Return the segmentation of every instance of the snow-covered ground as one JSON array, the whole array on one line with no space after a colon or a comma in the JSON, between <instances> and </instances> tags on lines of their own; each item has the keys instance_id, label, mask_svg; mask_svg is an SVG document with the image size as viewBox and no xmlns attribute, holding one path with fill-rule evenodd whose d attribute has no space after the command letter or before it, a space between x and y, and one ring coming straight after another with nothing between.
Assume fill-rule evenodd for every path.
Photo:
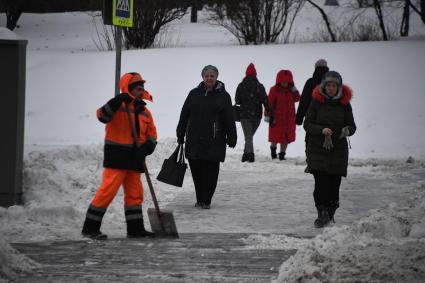
<instances>
[{"instance_id":1,"label":"snow-covered ground","mask_svg":"<svg viewBox=\"0 0 425 283\"><path fill-rule=\"evenodd\" d=\"M149 103L157 125L160 141L157 150L147 161L153 177L157 174L163 160L173 151L175 130L181 106L189 90L198 84L202 67L207 64L217 65L221 79L232 97L250 62L255 63L260 81L269 89L273 84L278 70L287 68L293 70L296 86L300 89L313 71L313 63L320 58L326 58L331 68L340 71L345 82L354 89L353 108L358 130L351 140L349 176L343 182L341 189L342 207L337 213L337 224L322 231L311 228L314 212L311 192L313 184L311 176L304 173L304 133L302 127L297 127L297 141L288 148L289 161L284 164L268 160L267 126L262 123L255 138L257 163L241 165L239 160L243 147L243 134L238 124L238 147L229 151L220 176L216 207L211 210L212 217L204 215L209 221L188 223L185 214L176 219L180 231L250 232L261 233L265 230L273 234L269 236L253 236L245 240L254 248L295 248L299 251L282 265L277 282L419 282L424 275L425 233L425 135L423 131L425 98L422 85L425 63L425 40L415 39L406 41L349 43L318 43L260 46L238 46L229 33L218 27L205 24L190 24L187 17L171 26L168 33L175 35L170 44L177 48L123 51L122 71L139 71L147 81L146 88L154 95L154 103ZM24 205L0 209L0 282L13 278L21 271L36 267L37 263L14 251L9 242L42 241L60 239L81 239L80 231L85 211L101 179L103 126L95 119L95 110L113 95L115 52L97 52L93 43L94 31L91 14L82 13L38 15L23 14L15 33L28 40L26 98L24 188ZM113 236L125 236L121 192L107 211L102 231ZM154 181L161 205L177 205L173 200L194 192L188 171L183 188L176 188ZM227 201L231 204L257 206L251 217L263 226L256 226L244 217L247 212L230 208L222 200L230 189L234 190ZM238 197L237 188L244 188L247 193L256 192L251 204ZM277 234L317 236L310 240ZM262 216L271 204L281 209ZM0 25L4 26L5 16L0 13ZM151 206L150 198L146 197L145 209ZM250 178L244 179L236 176L250 174ZM269 217L281 213L283 219ZM415 26L416 30L425 30L424 26ZM234 217L223 217L230 211Z\"/></svg>"}]
</instances>

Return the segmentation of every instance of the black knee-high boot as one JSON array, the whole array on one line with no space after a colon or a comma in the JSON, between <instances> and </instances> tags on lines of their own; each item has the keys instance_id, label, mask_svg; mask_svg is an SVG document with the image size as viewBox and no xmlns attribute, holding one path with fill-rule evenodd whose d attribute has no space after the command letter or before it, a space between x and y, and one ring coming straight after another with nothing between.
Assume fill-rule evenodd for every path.
<instances>
[{"instance_id":1,"label":"black knee-high boot","mask_svg":"<svg viewBox=\"0 0 425 283\"><path fill-rule=\"evenodd\" d=\"M271 157L272 159L276 159L277 158L277 154L276 149L278 148L270 146L271 153Z\"/></svg>"},{"instance_id":2,"label":"black knee-high boot","mask_svg":"<svg viewBox=\"0 0 425 283\"><path fill-rule=\"evenodd\" d=\"M334 216L336 211L339 206L339 202L337 201L332 201L327 208L328 209L329 219L330 217L330 222L331 222L335 223Z\"/></svg>"},{"instance_id":3,"label":"black knee-high boot","mask_svg":"<svg viewBox=\"0 0 425 283\"><path fill-rule=\"evenodd\" d=\"M127 227L127 237L130 238L153 237L154 237L155 234L151 232L145 230L143 218L142 207L140 206L132 206L130 207L126 207L125 210L125 215Z\"/></svg>"},{"instance_id":4,"label":"black knee-high boot","mask_svg":"<svg viewBox=\"0 0 425 283\"><path fill-rule=\"evenodd\" d=\"M90 205L87 211L85 220L83 226L82 232L83 236L98 240L105 240L107 237L107 235L103 234L100 230L101 225L103 217L107 209L103 208L98 208L90 204Z\"/></svg>"},{"instance_id":5,"label":"black knee-high boot","mask_svg":"<svg viewBox=\"0 0 425 283\"><path fill-rule=\"evenodd\" d=\"M326 206L318 205L317 207L316 205L318 216L318 217L314 222L315 229L316 228L322 228L329 224L330 220L329 216L328 209Z\"/></svg>"}]
</instances>

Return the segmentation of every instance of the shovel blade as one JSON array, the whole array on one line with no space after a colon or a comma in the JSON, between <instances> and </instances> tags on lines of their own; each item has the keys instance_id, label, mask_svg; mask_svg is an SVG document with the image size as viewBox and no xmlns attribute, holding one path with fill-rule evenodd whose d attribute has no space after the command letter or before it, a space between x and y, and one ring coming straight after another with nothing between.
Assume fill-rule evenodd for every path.
<instances>
[{"instance_id":1,"label":"shovel blade","mask_svg":"<svg viewBox=\"0 0 425 283\"><path fill-rule=\"evenodd\" d=\"M147 212L152 231L155 233L155 236L164 237L178 238L178 234L177 229L172 212L173 211L162 209L160 213L160 217L159 218L155 208L148 208Z\"/></svg>"}]
</instances>

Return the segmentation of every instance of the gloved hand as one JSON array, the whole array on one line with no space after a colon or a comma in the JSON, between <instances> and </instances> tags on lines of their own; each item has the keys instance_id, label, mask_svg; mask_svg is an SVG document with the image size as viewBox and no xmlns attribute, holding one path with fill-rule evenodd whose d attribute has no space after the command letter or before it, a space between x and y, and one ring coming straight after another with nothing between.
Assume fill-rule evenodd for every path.
<instances>
[{"instance_id":1,"label":"gloved hand","mask_svg":"<svg viewBox=\"0 0 425 283\"><path fill-rule=\"evenodd\" d=\"M345 137L349 136L350 132L349 130L349 126L346 126L342 128L341 133L339 138L341 139L343 138L347 138Z\"/></svg>"},{"instance_id":2,"label":"gloved hand","mask_svg":"<svg viewBox=\"0 0 425 283\"><path fill-rule=\"evenodd\" d=\"M134 106L137 110L138 112L139 110L139 113L145 110L143 109L145 108L146 102L145 102L142 100L136 99L134 102Z\"/></svg>"},{"instance_id":3,"label":"gloved hand","mask_svg":"<svg viewBox=\"0 0 425 283\"><path fill-rule=\"evenodd\" d=\"M116 99L121 102L125 102L129 103L133 101L133 98L127 93L120 93L120 94L116 96Z\"/></svg>"},{"instance_id":4,"label":"gloved hand","mask_svg":"<svg viewBox=\"0 0 425 283\"><path fill-rule=\"evenodd\" d=\"M179 145L184 144L184 136L180 136L182 137L177 137L177 142Z\"/></svg>"},{"instance_id":5,"label":"gloved hand","mask_svg":"<svg viewBox=\"0 0 425 283\"><path fill-rule=\"evenodd\" d=\"M302 125L303 123L303 117L299 115L296 115L296 124L298 125Z\"/></svg>"},{"instance_id":6,"label":"gloved hand","mask_svg":"<svg viewBox=\"0 0 425 283\"><path fill-rule=\"evenodd\" d=\"M157 143L151 139L148 139L145 143L141 145L141 149L142 148L145 155L146 156L147 156L153 153L156 147L156 145Z\"/></svg>"},{"instance_id":7,"label":"gloved hand","mask_svg":"<svg viewBox=\"0 0 425 283\"><path fill-rule=\"evenodd\" d=\"M275 119L273 115L268 115L270 116L265 116L264 119L265 122L269 123L272 128L275 124Z\"/></svg>"},{"instance_id":8,"label":"gloved hand","mask_svg":"<svg viewBox=\"0 0 425 283\"><path fill-rule=\"evenodd\" d=\"M235 139L231 139L227 138L226 142L227 144L230 148L234 148L236 145L237 141Z\"/></svg>"},{"instance_id":9,"label":"gloved hand","mask_svg":"<svg viewBox=\"0 0 425 283\"><path fill-rule=\"evenodd\" d=\"M150 139L148 139L145 143L141 145L138 151L138 157L139 159L144 158L149 155L151 155L154 151L156 146L156 142Z\"/></svg>"},{"instance_id":10,"label":"gloved hand","mask_svg":"<svg viewBox=\"0 0 425 283\"><path fill-rule=\"evenodd\" d=\"M323 148L325 148L326 150L330 150L334 147L333 146L331 135L325 135L325 139L323 144Z\"/></svg>"},{"instance_id":11,"label":"gloved hand","mask_svg":"<svg viewBox=\"0 0 425 283\"><path fill-rule=\"evenodd\" d=\"M296 85L292 86L291 91L291 92L296 93L294 92L298 92L298 89L294 86Z\"/></svg>"},{"instance_id":12,"label":"gloved hand","mask_svg":"<svg viewBox=\"0 0 425 283\"><path fill-rule=\"evenodd\" d=\"M125 93L120 93L120 94L109 100L107 103L112 111L115 112L119 109L122 103L125 102L129 103L133 100L131 96L129 94Z\"/></svg>"}]
</instances>

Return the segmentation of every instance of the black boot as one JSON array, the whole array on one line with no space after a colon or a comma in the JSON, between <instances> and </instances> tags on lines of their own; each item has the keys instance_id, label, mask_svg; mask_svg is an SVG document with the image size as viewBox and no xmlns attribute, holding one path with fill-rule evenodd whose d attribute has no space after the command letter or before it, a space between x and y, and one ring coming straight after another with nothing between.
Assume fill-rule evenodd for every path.
<instances>
[{"instance_id":1,"label":"black boot","mask_svg":"<svg viewBox=\"0 0 425 283\"><path fill-rule=\"evenodd\" d=\"M270 146L271 153L271 157L272 159L276 159L277 158L276 147L274 147Z\"/></svg>"},{"instance_id":2,"label":"black boot","mask_svg":"<svg viewBox=\"0 0 425 283\"><path fill-rule=\"evenodd\" d=\"M330 222L335 223L334 216L336 211L339 206L339 202L337 201L332 201L328 207L327 208L329 216Z\"/></svg>"},{"instance_id":3,"label":"black boot","mask_svg":"<svg viewBox=\"0 0 425 283\"><path fill-rule=\"evenodd\" d=\"M247 153L244 153L242 157L241 163L242 162L248 161Z\"/></svg>"},{"instance_id":4,"label":"black boot","mask_svg":"<svg viewBox=\"0 0 425 283\"><path fill-rule=\"evenodd\" d=\"M125 213L127 228L127 237L130 238L155 237L155 234L146 230L145 231L144 224L142 210L142 208L138 206L134 206L130 207L126 207L125 209Z\"/></svg>"},{"instance_id":5,"label":"black boot","mask_svg":"<svg viewBox=\"0 0 425 283\"><path fill-rule=\"evenodd\" d=\"M285 159L286 152L280 152L279 155L279 160L286 160L286 157Z\"/></svg>"},{"instance_id":6,"label":"black boot","mask_svg":"<svg viewBox=\"0 0 425 283\"><path fill-rule=\"evenodd\" d=\"M253 153L247 153L247 161L251 163L254 162L255 162L255 154Z\"/></svg>"},{"instance_id":7,"label":"black boot","mask_svg":"<svg viewBox=\"0 0 425 283\"><path fill-rule=\"evenodd\" d=\"M317 208L318 217L314 222L314 224L315 228L322 228L329 224L330 221L328 212L327 207L319 205L319 206L315 207Z\"/></svg>"},{"instance_id":8,"label":"black boot","mask_svg":"<svg viewBox=\"0 0 425 283\"><path fill-rule=\"evenodd\" d=\"M107 239L107 235L103 234L100 230L102 220L104 215L106 211L106 209L94 207L93 205L90 205L87 211L85 220L83 225L82 234L85 238L86 237L96 240L105 240Z\"/></svg>"}]
</instances>

